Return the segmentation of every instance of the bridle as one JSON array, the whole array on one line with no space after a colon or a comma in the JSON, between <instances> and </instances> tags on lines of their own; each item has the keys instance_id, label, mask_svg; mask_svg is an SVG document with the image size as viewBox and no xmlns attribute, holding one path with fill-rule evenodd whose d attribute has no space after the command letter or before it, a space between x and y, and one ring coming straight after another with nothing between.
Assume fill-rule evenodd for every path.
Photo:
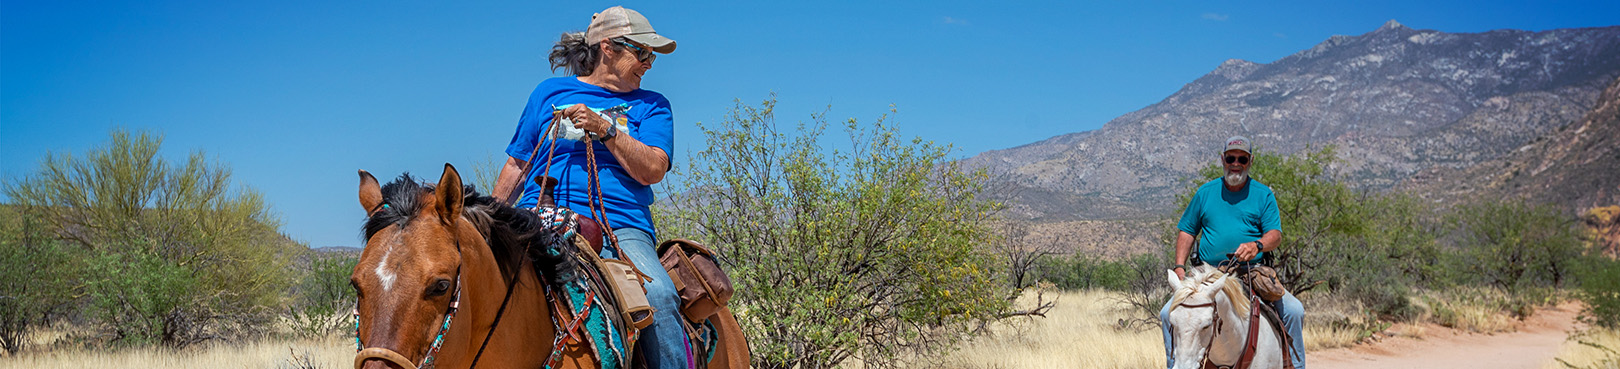
<instances>
[{"instance_id":1,"label":"bridle","mask_svg":"<svg viewBox=\"0 0 1620 369\"><path fill-rule=\"evenodd\" d=\"M446 310L442 323L430 346L428 351L420 366L413 364L403 355L391 349L380 347L364 347L359 334L360 322L358 307L353 311L356 348L357 350L354 363L356 369L360 369L366 360L377 359L387 361L404 368L415 369L433 368L435 356L442 346L445 334L449 329L456 313L459 309L459 299L462 293L462 268L458 264L456 276L456 286ZM462 256L459 238L453 237L458 255L459 260ZM491 334L494 328L492 324Z\"/></svg>"}]
</instances>

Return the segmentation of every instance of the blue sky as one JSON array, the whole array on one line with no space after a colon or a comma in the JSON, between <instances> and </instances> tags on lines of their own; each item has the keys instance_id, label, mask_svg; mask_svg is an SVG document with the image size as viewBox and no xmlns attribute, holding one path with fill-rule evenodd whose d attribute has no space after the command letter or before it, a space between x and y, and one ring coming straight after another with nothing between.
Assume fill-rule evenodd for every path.
<instances>
[{"instance_id":1,"label":"blue sky","mask_svg":"<svg viewBox=\"0 0 1620 369\"><path fill-rule=\"evenodd\" d=\"M959 157L1096 128L1112 118L1157 102L1229 58L1268 63L1339 34L1360 35L1393 18L1412 28L1459 32L1511 29L1537 30L1620 25L1620 2L1368 1L1339 2L1117 1L1044 3L998 2L762 2L704 3L317 1L5 1L0 4L0 177L12 180L31 173L46 152L80 152L105 142L114 127L164 134L164 152L172 161L198 149L233 168L236 182L264 193L290 236L313 246L358 245L361 213L355 197L356 169L366 169L385 179L406 171L435 179L443 162L455 164L466 174L475 163L498 160L530 91L551 74L543 57L560 32L584 29L592 13L619 3L646 14L660 33L680 42L677 53L660 57L642 86L666 94L675 108L678 167L687 151L702 143L695 122L718 122L738 98L751 104L776 93L778 122L794 124L830 106L830 118L872 120L895 105L894 124L905 134L957 145Z\"/></svg>"}]
</instances>

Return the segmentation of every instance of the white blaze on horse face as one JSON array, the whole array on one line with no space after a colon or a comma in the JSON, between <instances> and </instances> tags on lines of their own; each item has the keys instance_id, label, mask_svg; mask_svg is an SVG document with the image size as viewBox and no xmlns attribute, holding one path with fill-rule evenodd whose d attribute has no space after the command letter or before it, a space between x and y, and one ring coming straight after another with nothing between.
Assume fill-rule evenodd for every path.
<instances>
[{"instance_id":1,"label":"white blaze on horse face","mask_svg":"<svg viewBox=\"0 0 1620 369\"><path fill-rule=\"evenodd\" d=\"M394 245L398 245L400 236L396 233L391 238L387 244L389 246L385 250L385 254L379 262L375 270L384 292L391 290L391 287L396 278L396 274L388 267L388 260Z\"/></svg>"},{"instance_id":2,"label":"white blaze on horse face","mask_svg":"<svg viewBox=\"0 0 1620 369\"><path fill-rule=\"evenodd\" d=\"M396 275L386 267L391 250L390 248L378 264L375 270L376 274L377 274L383 290L385 292L389 291L396 277Z\"/></svg>"}]
</instances>

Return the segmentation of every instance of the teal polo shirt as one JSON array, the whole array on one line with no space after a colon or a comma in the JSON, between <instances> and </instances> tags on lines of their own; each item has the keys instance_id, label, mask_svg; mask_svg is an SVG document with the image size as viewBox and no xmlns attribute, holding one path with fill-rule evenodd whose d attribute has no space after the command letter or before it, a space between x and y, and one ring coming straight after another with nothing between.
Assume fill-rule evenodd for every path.
<instances>
[{"instance_id":1,"label":"teal polo shirt","mask_svg":"<svg viewBox=\"0 0 1620 369\"><path fill-rule=\"evenodd\" d=\"M1181 231L1200 236L1197 256L1205 262L1216 265L1227 259L1226 254L1235 252L1241 243L1256 241L1266 232L1280 229L1280 220L1274 192L1267 186L1251 178L1244 187L1236 192L1228 190L1221 179L1212 180L1200 186L1182 216L1178 225ZM1265 253L1258 253L1252 261L1259 261Z\"/></svg>"}]
</instances>

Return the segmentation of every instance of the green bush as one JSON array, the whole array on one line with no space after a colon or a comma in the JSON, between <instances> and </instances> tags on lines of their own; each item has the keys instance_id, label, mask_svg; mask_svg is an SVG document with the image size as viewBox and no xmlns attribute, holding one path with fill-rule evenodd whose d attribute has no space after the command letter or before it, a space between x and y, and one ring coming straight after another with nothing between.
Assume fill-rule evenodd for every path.
<instances>
[{"instance_id":1,"label":"green bush","mask_svg":"<svg viewBox=\"0 0 1620 369\"><path fill-rule=\"evenodd\" d=\"M1112 260L1085 253L1077 253L1067 257L1053 257L1043 259L1036 270L1040 278L1051 283L1056 287L1067 290L1102 289L1117 291L1127 290L1134 276L1131 258L1123 261ZM1151 258L1157 263L1157 256Z\"/></svg>"},{"instance_id":2,"label":"green bush","mask_svg":"<svg viewBox=\"0 0 1620 369\"><path fill-rule=\"evenodd\" d=\"M47 270L49 277L71 280L84 311L77 312L108 330L116 344L159 342L171 346L183 346L211 339L243 338L261 334L272 324L291 280L288 262L305 248L277 233L278 223L261 197L251 189L232 187L229 168L209 162L201 152L192 153L183 163L175 163L158 156L161 140L151 135L114 131L109 142L80 155L48 153L33 175L7 181L1 186L21 218L38 220L44 235L85 256L75 259L85 271Z\"/></svg>"},{"instance_id":3,"label":"green bush","mask_svg":"<svg viewBox=\"0 0 1620 369\"><path fill-rule=\"evenodd\" d=\"M778 133L773 113L774 99L755 107L741 104L718 126L699 125L707 140L672 191L678 195L658 206L661 235L699 239L716 248L738 289L731 303L751 341L754 366L765 368L828 368L856 357L869 367L897 366L910 359L929 359L975 331L983 322L1000 318L1010 307L1010 292L999 266L1007 265L984 246L997 241L990 228L997 205L981 198L985 175L966 172L945 158L950 148L915 139L903 139L881 119L869 124L845 121L850 145L835 150L819 140L827 124L822 115L815 115L813 124L800 124L796 137Z\"/></svg>"},{"instance_id":4,"label":"green bush","mask_svg":"<svg viewBox=\"0 0 1620 369\"><path fill-rule=\"evenodd\" d=\"M1582 259L1577 296L1586 303L1581 318L1588 324L1613 329L1620 328L1620 262L1595 252L1593 254Z\"/></svg>"},{"instance_id":5,"label":"green bush","mask_svg":"<svg viewBox=\"0 0 1620 369\"><path fill-rule=\"evenodd\" d=\"M81 259L74 249L45 235L38 220L21 216L12 206L0 206L0 350L14 354L26 348L31 333L49 324L53 316L60 315L81 289L77 288L80 265L68 261Z\"/></svg>"},{"instance_id":6,"label":"green bush","mask_svg":"<svg viewBox=\"0 0 1620 369\"><path fill-rule=\"evenodd\" d=\"M1512 200L1473 202L1458 208L1450 218L1457 234L1464 269L1481 281L1512 293L1527 287L1563 287L1565 279L1569 278L1584 247L1580 230L1576 228L1574 219L1564 215L1555 207Z\"/></svg>"},{"instance_id":7,"label":"green bush","mask_svg":"<svg viewBox=\"0 0 1620 369\"><path fill-rule=\"evenodd\" d=\"M309 267L296 284L293 294L296 301L288 308L294 334L302 337L319 338L336 331L344 331L352 328L353 322L351 312L356 301L356 295L349 282L350 276L359 258L355 255L340 253L319 253L311 251L308 256Z\"/></svg>"}]
</instances>

